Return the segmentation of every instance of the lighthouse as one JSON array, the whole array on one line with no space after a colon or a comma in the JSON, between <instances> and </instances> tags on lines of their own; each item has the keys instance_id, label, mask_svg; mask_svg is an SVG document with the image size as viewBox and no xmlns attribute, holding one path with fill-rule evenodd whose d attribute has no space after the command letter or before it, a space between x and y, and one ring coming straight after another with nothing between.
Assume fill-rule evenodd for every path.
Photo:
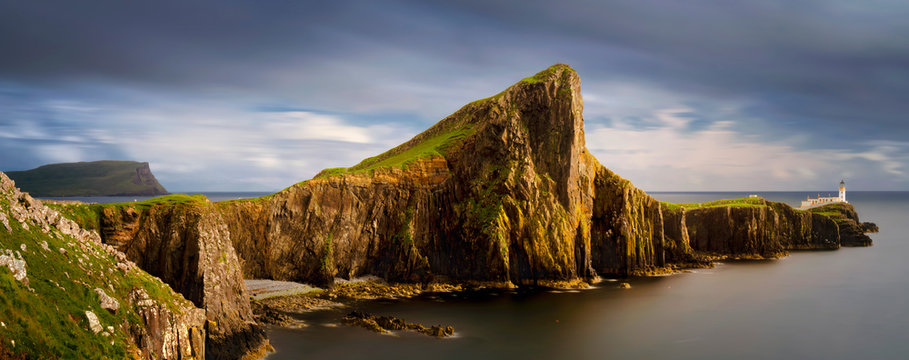
<instances>
[{"instance_id":1,"label":"lighthouse","mask_svg":"<svg viewBox=\"0 0 909 360\"><path fill-rule=\"evenodd\" d=\"M843 202L846 202L846 191L845 184L844 180L841 180L839 190L839 200Z\"/></svg>"}]
</instances>

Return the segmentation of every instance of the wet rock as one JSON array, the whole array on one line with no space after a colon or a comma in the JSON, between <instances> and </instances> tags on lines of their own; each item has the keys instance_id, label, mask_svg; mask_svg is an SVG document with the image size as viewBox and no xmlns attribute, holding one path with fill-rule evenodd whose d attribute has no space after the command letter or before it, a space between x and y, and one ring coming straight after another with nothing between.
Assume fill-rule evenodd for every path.
<instances>
[{"instance_id":1,"label":"wet rock","mask_svg":"<svg viewBox=\"0 0 909 360\"><path fill-rule=\"evenodd\" d=\"M630 289L631 287L630 283L624 282L623 282L618 285L618 288L623 289Z\"/></svg>"},{"instance_id":2,"label":"wet rock","mask_svg":"<svg viewBox=\"0 0 909 360\"><path fill-rule=\"evenodd\" d=\"M402 319L390 316L376 316L366 313L357 311L353 311L342 317L342 323L349 326L356 326L365 328L378 333L386 333L390 331L412 331L435 337L447 337L454 335L454 329L450 326L433 326L428 328L420 324L407 322Z\"/></svg>"}]
</instances>

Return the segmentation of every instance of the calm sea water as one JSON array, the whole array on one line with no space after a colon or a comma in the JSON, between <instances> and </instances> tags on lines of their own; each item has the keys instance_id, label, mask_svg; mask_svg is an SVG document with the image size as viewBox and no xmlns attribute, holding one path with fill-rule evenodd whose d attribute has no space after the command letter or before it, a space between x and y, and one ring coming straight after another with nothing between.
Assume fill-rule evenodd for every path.
<instances>
[{"instance_id":1,"label":"calm sea water","mask_svg":"<svg viewBox=\"0 0 909 360\"><path fill-rule=\"evenodd\" d=\"M269 328L269 338L277 350L269 359L401 359L420 358L443 359L838 359L909 359L909 220L909 192L850 192L848 196L863 221L877 222L882 232L871 235L876 245L866 248L845 248L835 251L796 252L782 260L726 263L714 268L664 277L629 279L632 289L617 289L614 282L603 282L596 289L574 292L527 290L445 295L427 295L414 299L363 304L358 308L375 314L396 316L412 322L452 325L456 330L456 338L437 339L415 334L380 335L358 328L338 326L339 319L347 310L313 312L302 317L309 325L301 329ZM742 197L748 193L653 193L657 199L674 202L695 202ZM795 204L809 193L758 193L767 199Z\"/></svg>"}]
</instances>

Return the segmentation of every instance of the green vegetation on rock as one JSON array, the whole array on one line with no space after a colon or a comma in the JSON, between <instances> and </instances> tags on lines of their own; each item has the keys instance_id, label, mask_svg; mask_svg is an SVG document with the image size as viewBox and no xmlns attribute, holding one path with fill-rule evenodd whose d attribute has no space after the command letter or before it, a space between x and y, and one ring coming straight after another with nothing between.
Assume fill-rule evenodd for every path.
<instances>
[{"instance_id":1,"label":"green vegetation on rock","mask_svg":"<svg viewBox=\"0 0 909 360\"><path fill-rule=\"evenodd\" d=\"M146 162L122 161L97 161L93 162L66 163L45 165L31 170L21 171L11 171L6 173L16 184L21 191L28 192L33 196L49 197L78 196L148 195L162 195L167 194L166 189L158 183Z\"/></svg>"},{"instance_id":2,"label":"green vegetation on rock","mask_svg":"<svg viewBox=\"0 0 909 360\"><path fill-rule=\"evenodd\" d=\"M131 291L138 288L144 289L154 301L176 311L193 305L158 279L138 269L123 271L117 268L118 261L98 245L89 241L82 242L51 227L50 232L44 232L37 224L25 227L12 217L9 201L4 196L0 201L0 212L8 217L11 232L0 224L0 252L11 251L21 255L27 275L27 283L17 281L8 267L0 266L0 320L0 340L8 353L26 358L99 359L117 359L128 358L135 347L128 335L129 326L142 323L140 317L127 300ZM114 312L102 308L96 289L100 289L119 303L119 309ZM86 311L90 311L97 316L102 329L97 334L90 329Z\"/></svg>"}]
</instances>

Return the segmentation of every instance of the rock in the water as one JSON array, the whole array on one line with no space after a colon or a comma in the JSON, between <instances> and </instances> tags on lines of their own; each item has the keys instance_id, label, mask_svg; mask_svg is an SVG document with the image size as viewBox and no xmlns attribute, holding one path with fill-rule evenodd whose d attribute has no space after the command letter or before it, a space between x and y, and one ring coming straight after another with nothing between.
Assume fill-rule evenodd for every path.
<instances>
[{"instance_id":1,"label":"rock in the water","mask_svg":"<svg viewBox=\"0 0 909 360\"><path fill-rule=\"evenodd\" d=\"M631 287L631 285L630 284L626 282L623 282L618 285L618 288L623 289L630 289Z\"/></svg>"},{"instance_id":2,"label":"rock in the water","mask_svg":"<svg viewBox=\"0 0 909 360\"><path fill-rule=\"evenodd\" d=\"M85 316L88 322L89 328L92 332L96 334L104 330L97 316L94 312L90 311L85 311Z\"/></svg>"},{"instance_id":3,"label":"rock in the water","mask_svg":"<svg viewBox=\"0 0 909 360\"><path fill-rule=\"evenodd\" d=\"M94 291L98 294L100 302L101 307L113 313L116 313L120 306L119 302L115 299L107 295L105 291L99 288L95 288Z\"/></svg>"},{"instance_id":4,"label":"rock in the water","mask_svg":"<svg viewBox=\"0 0 909 360\"><path fill-rule=\"evenodd\" d=\"M409 323L401 319L390 316L375 316L367 313L356 311L352 311L342 318L342 323L351 326L359 326L378 333L386 333L389 331L396 331L403 330L412 331L435 337L447 337L454 335L454 329L450 326L433 326L428 328L420 324L414 323Z\"/></svg>"}]
</instances>

